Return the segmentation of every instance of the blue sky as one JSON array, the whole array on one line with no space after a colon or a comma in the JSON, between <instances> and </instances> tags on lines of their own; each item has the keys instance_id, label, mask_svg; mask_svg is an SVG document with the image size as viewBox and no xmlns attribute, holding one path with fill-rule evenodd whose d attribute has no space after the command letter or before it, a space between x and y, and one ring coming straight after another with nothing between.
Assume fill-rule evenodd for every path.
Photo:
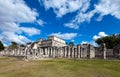
<instances>
[{"instance_id":1,"label":"blue sky","mask_svg":"<svg viewBox=\"0 0 120 77\"><path fill-rule=\"evenodd\" d=\"M99 38L107 36L113 34L120 33L120 4L120 0L19 0L21 1L15 0L0 0L0 24L1 22L0 29L0 39L4 44L5 45L9 45L11 41L14 41L20 44L25 44L28 42L32 41L36 41L40 38L47 39L48 36L53 35L54 35L63 39L67 42L73 41L75 44L88 43L95 45L97 44L93 41Z\"/></svg>"}]
</instances>

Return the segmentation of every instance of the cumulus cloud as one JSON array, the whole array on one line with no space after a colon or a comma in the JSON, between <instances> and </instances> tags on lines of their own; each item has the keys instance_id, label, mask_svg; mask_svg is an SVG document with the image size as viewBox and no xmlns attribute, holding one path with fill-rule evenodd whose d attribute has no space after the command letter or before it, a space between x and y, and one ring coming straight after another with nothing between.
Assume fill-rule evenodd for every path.
<instances>
[{"instance_id":1,"label":"cumulus cloud","mask_svg":"<svg viewBox=\"0 0 120 77\"><path fill-rule=\"evenodd\" d=\"M86 13L86 12L88 9L90 5L90 0L41 0L43 1L43 5L44 5L46 10L50 9L51 8L52 8L54 12L57 16L57 17L61 17L67 14L68 13L70 13L78 11L78 13L75 17L74 19L69 22L64 24L66 27L77 29L79 28L78 25L83 22L85 21L89 21L92 16L93 16L93 12Z\"/></svg>"},{"instance_id":2,"label":"cumulus cloud","mask_svg":"<svg viewBox=\"0 0 120 77\"><path fill-rule=\"evenodd\" d=\"M77 35L77 33L63 33L59 32L57 33L53 33L49 35L53 35L66 40L70 40L74 39Z\"/></svg>"},{"instance_id":3,"label":"cumulus cloud","mask_svg":"<svg viewBox=\"0 0 120 77\"><path fill-rule=\"evenodd\" d=\"M99 0L97 4L96 3L94 4L90 4L90 0L40 0L42 1L45 8L47 10L51 8L52 8L54 12L57 16L57 17L61 17L67 14L68 13L77 12L76 16L70 21L65 23L64 26L67 27L75 29L78 29L80 24L86 22L90 22L92 17L97 13L99 15L97 19L95 20L97 21L101 21L105 15L109 15L113 16L118 19L120 19L120 0ZM88 11L88 10L90 6L92 6L95 8L92 10Z\"/></svg>"},{"instance_id":4,"label":"cumulus cloud","mask_svg":"<svg viewBox=\"0 0 120 77\"><path fill-rule=\"evenodd\" d=\"M10 31L6 32L2 32L1 37L2 35L1 40L5 42L9 42L14 41L20 44L24 44L30 41L32 40L30 40L24 36L15 34L14 32L8 32Z\"/></svg>"},{"instance_id":5,"label":"cumulus cloud","mask_svg":"<svg viewBox=\"0 0 120 77\"><path fill-rule=\"evenodd\" d=\"M91 11L87 13L84 13L80 11L79 13L78 11L78 13L73 20L72 20L68 23L63 24L67 27L75 29L78 29L80 24L84 22L89 22L94 15L95 13L95 11Z\"/></svg>"},{"instance_id":6,"label":"cumulus cloud","mask_svg":"<svg viewBox=\"0 0 120 77\"><path fill-rule=\"evenodd\" d=\"M28 38L22 35L22 32L24 32L28 35L40 34L39 33L41 32L37 29L32 27L33 28L27 27L20 27L20 23L32 23L36 21L36 16L37 18L38 14L34 9L32 9L26 5L26 3L22 0L0 0L0 29L1 33L0 38L1 36L0 40L7 41L9 42L14 41L18 43L24 43L30 41Z\"/></svg>"},{"instance_id":7,"label":"cumulus cloud","mask_svg":"<svg viewBox=\"0 0 120 77\"><path fill-rule=\"evenodd\" d=\"M108 36L105 32L99 32L98 35L94 35L93 38L95 40L99 39L100 38Z\"/></svg>"},{"instance_id":8,"label":"cumulus cloud","mask_svg":"<svg viewBox=\"0 0 120 77\"><path fill-rule=\"evenodd\" d=\"M38 15L36 11L35 13L35 10L31 10L25 3L23 0L0 0L0 22L34 22L32 21L36 20L36 16Z\"/></svg>"},{"instance_id":9,"label":"cumulus cloud","mask_svg":"<svg viewBox=\"0 0 120 77\"><path fill-rule=\"evenodd\" d=\"M37 29L33 27L20 27L20 29L24 32L28 34L26 35L32 36L33 35L40 34L40 30Z\"/></svg>"},{"instance_id":10,"label":"cumulus cloud","mask_svg":"<svg viewBox=\"0 0 120 77\"><path fill-rule=\"evenodd\" d=\"M68 14L66 13L71 13L76 11L80 9L81 9L82 12L86 11L87 7L88 9L89 3L90 0L41 0L43 1L43 5L44 5L46 10L50 9L51 8L52 8L57 16L58 17L63 17L61 16Z\"/></svg>"},{"instance_id":11,"label":"cumulus cloud","mask_svg":"<svg viewBox=\"0 0 120 77\"><path fill-rule=\"evenodd\" d=\"M95 20L100 21L101 21L105 15L109 15L113 16L118 19L120 19L120 7L119 3L120 5L120 0L113 0L115 1L111 0L99 0L98 4L94 4L94 8L96 8L90 11L85 13L83 11L82 13L80 9L80 13L79 11L78 13L73 20L72 20L68 23L67 23L64 25L70 28L78 29L80 24L84 22L89 22L91 19L96 13L99 14L98 18ZM90 7L86 7L87 9Z\"/></svg>"},{"instance_id":12,"label":"cumulus cloud","mask_svg":"<svg viewBox=\"0 0 120 77\"><path fill-rule=\"evenodd\" d=\"M81 44L90 44L94 46L98 46L97 42L96 44L95 41L82 41Z\"/></svg>"},{"instance_id":13,"label":"cumulus cloud","mask_svg":"<svg viewBox=\"0 0 120 77\"><path fill-rule=\"evenodd\" d=\"M110 15L116 17L118 19L120 19L120 0L100 0L98 4L95 5L95 8L96 12L100 14L100 17L102 17L106 15Z\"/></svg>"}]
</instances>

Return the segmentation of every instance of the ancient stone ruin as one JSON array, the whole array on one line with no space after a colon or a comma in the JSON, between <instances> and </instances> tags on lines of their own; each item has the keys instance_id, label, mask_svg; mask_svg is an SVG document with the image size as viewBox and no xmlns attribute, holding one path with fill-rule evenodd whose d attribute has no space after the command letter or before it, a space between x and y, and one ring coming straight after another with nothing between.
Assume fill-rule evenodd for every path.
<instances>
[{"instance_id":1,"label":"ancient stone ruin","mask_svg":"<svg viewBox=\"0 0 120 77\"><path fill-rule=\"evenodd\" d=\"M102 59L120 59L120 52L117 54L113 54L113 49L106 49L106 48L105 44L104 44L99 47L95 47L89 44L84 44L80 45L80 44L73 46L69 46L65 44L65 41L59 38L54 36L50 36L47 40L43 40L41 39L37 41L39 42L28 43L25 48L21 47L20 47L17 49L11 50L6 48L6 49L0 52L1 57L2 56L17 57L22 58L26 60L34 60L39 59L60 58L64 58L79 59L93 59L97 58Z\"/></svg>"}]
</instances>

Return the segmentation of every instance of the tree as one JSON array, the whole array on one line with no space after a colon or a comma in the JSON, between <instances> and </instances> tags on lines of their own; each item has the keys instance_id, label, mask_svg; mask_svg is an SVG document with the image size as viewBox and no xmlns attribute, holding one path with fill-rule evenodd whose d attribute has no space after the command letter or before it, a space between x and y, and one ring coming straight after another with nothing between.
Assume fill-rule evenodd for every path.
<instances>
[{"instance_id":1,"label":"tree","mask_svg":"<svg viewBox=\"0 0 120 77\"><path fill-rule=\"evenodd\" d=\"M25 45L21 44L20 47L25 47Z\"/></svg>"},{"instance_id":2,"label":"tree","mask_svg":"<svg viewBox=\"0 0 120 77\"><path fill-rule=\"evenodd\" d=\"M75 45L74 42L68 42L70 43L66 42L66 44L70 46L74 46Z\"/></svg>"},{"instance_id":3,"label":"tree","mask_svg":"<svg viewBox=\"0 0 120 77\"><path fill-rule=\"evenodd\" d=\"M0 40L0 52L2 49L3 51L5 47L4 46Z\"/></svg>"},{"instance_id":4,"label":"tree","mask_svg":"<svg viewBox=\"0 0 120 77\"><path fill-rule=\"evenodd\" d=\"M8 47L11 49L17 49L18 48L18 44L15 42L11 42L11 45Z\"/></svg>"},{"instance_id":5,"label":"tree","mask_svg":"<svg viewBox=\"0 0 120 77\"><path fill-rule=\"evenodd\" d=\"M100 45L104 43L105 43L107 48L112 49L115 47L113 46L120 45L120 34L114 35L116 34L112 35L100 38L94 41L99 45Z\"/></svg>"}]
</instances>

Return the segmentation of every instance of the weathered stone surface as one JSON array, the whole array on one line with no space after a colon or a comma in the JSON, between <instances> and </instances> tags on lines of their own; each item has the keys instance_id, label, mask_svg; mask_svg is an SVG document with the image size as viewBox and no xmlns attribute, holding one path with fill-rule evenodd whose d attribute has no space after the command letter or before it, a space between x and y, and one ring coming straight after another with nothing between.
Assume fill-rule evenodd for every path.
<instances>
[{"instance_id":1,"label":"weathered stone surface","mask_svg":"<svg viewBox=\"0 0 120 77\"><path fill-rule=\"evenodd\" d=\"M96 58L96 55L101 58L106 59L107 59L107 55L106 57L107 54L114 55L113 53L109 53L108 50L110 51L108 48L107 50L104 44L102 44L104 45L98 48L95 47L89 44L84 44L82 45L71 46L57 47L53 46L49 47L40 47L36 49L34 48L33 50L30 46L23 49L16 49L12 50L6 49L5 50L0 52L0 56L24 56L26 60L27 59L37 59L52 58L73 58L78 59L83 58L87 59L90 58L88 59ZM118 56L119 54L118 58L120 58L120 50L119 52Z\"/></svg>"}]
</instances>

